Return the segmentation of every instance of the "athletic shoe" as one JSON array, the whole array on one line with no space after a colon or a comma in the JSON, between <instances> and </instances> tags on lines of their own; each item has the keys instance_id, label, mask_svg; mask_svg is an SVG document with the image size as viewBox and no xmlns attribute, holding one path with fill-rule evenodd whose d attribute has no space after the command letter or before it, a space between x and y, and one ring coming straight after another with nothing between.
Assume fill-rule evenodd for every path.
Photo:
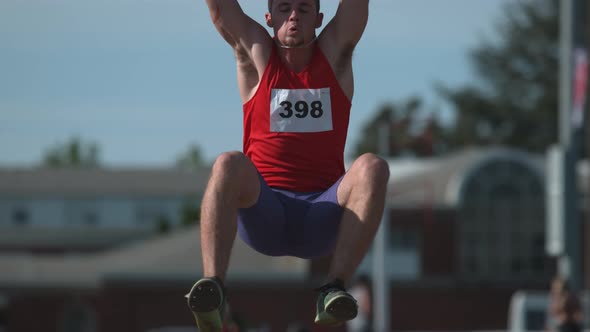
<instances>
[{"instance_id":1,"label":"athletic shoe","mask_svg":"<svg viewBox=\"0 0 590 332\"><path fill-rule=\"evenodd\" d=\"M223 325L223 318L226 299L225 292L222 281L215 276L214 278L202 278L193 285L189 293L184 296L187 298L187 303L194 316L200 332L218 332L222 331Z\"/></svg>"},{"instance_id":2,"label":"athletic shoe","mask_svg":"<svg viewBox=\"0 0 590 332\"><path fill-rule=\"evenodd\" d=\"M337 279L332 282L328 283L317 289L320 293L317 300L316 307L317 311L316 312L315 323L321 325L336 326L341 324L356 317L358 312L358 308L357 301L344 289L342 281Z\"/></svg>"}]
</instances>

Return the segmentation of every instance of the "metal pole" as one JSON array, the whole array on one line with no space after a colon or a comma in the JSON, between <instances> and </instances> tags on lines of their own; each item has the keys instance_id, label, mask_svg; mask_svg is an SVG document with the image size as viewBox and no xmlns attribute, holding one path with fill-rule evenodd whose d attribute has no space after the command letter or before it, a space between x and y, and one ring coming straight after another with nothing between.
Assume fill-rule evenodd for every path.
<instances>
[{"instance_id":1,"label":"metal pole","mask_svg":"<svg viewBox=\"0 0 590 332\"><path fill-rule=\"evenodd\" d=\"M580 219L579 195L577 191L576 178L576 169L577 153L573 150L580 145L574 142L566 152L565 161L565 210L565 252L564 259L566 259L569 267L569 273L568 278L572 291L577 291L581 289L581 277L582 271L581 266L582 262L581 253L580 228Z\"/></svg>"},{"instance_id":2,"label":"metal pole","mask_svg":"<svg viewBox=\"0 0 590 332\"><path fill-rule=\"evenodd\" d=\"M559 265L560 269L559 273L569 281L572 290L576 291L581 288L581 258L579 194L577 188L577 174L576 167L580 146L579 127L574 126L573 106L581 107L572 103L573 93L572 87L574 78L573 72L573 49L579 45L581 40L580 27L581 20L579 14L584 5L583 0L562 0L560 10L560 79L559 98L560 142L565 151L563 177L564 200L563 227L565 234L564 252L560 258ZM575 11L579 15L574 15Z\"/></svg>"},{"instance_id":3,"label":"metal pole","mask_svg":"<svg viewBox=\"0 0 590 332\"><path fill-rule=\"evenodd\" d=\"M572 89L572 41L573 43L572 33L573 19L572 0L562 0L560 3L559 36L560 40L559 75L559 142L565 150L569 146L571 134L570 118Z\"/></svg>"},{"instance_id":4,"label":"metal pole","mask_svg":"<svg viewBox=\"0 0 590 332\"><path fill-rule=\"evenodd\" d=\"M581 230L581 225L580 193L577 185L578 179L577 165L579 161L583 144L582 127L583 111L586 106L586 88L585 84L587 72L587 51L585 47L585 33L584 26L586 7L586 0L574 0L572 11L573 23L572 43L574 52L572 57L575 61L572 67L572 77L570 81L575 82L572 97L573 101L570 107L570 143L567 150L566 163L566 219L567 225L566 250L571 260L571 276L570 281L572 290L577 291L583 289L583 282Z\"/></svg>"},{"instance_id":5,"label":"metal pole","mask_svg":"<svg viewBox=\"0 0 590 332\"><path fill-rule=\"evenodd\" d=\"M572 0L561 0L559 10L559 47L560 51L559 62L559 80L558 89L559 104L558 115L559 125L558 129L559 147L554 150L564 152L558 156L563 160L554 162L555 165L562 165L562 167L553 170L560 171L554 184L561 184L560 188L562 191L560 197L554 197L562 200L553 204L549 203L548 212L555 212L554 228L555 232L547 235L558 241L551 246L555 251L550 253L556 255L558 260L557 271L558 275L568 280L571 274L568 253L566 246L566 241L568 232L566 218L567 185L565 180L566 176L566 153L569 143L571 134L570 117L572 89L572 73L572 28L573 24L572 5ZM552 210L553 206L557 208Z\"/></svg>"},{"instance_id":6,"label":"metal pole","mask_svg":"<svg viewBox=\"0 0 590 332\"><path fill-rule=\"evenodd\" d=\"M586 161L590 160L590 107L588 107L588 101L584 108L585 115L584 119L585 135L585 143L582 144L585 145L585 153L584 151ZM585 225L584 244L582 250L586 253L590 253L590 206L586 205L584 206L585 220L584 219ZM586 50L590 50L590 11L587 7L585 11L584 22L585 30L584 43ZM586 256L584 263L584 275L585 275L583 284L585 289L590 289L590 257ZM590 83L586 89L586 96L590 95ZM586 192L586 197L590 196L590 192ZM583 204L586 204L590 199L586 199ZM590 77L590 68L589 66L588 76ZM590 308L589 313L588 317L590 317Z\"/></svg>"},{"instance_id":7,"label":"metal pole","mask_svg":"<svg viewBox=\"0 0 590 332\"><path fill-rule=\"evenodd\" d=\"M389 229L389 210L386 202L382 219L373 244L373 287L374 331L379 332L387 332L391 331L390 320L390 296L389 277L387 269L387 248ZM390 123L382 123L379 129L379 152L383 158L387 158L389 150L389 137Z\"/></svg>"}]
</instances>

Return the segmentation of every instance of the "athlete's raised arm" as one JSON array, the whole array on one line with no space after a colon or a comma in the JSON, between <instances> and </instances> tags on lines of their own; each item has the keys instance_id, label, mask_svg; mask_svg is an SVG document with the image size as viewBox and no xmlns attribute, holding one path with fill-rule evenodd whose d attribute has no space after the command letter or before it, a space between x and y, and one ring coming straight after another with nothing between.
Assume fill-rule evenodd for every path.
<instances>
[{"instance_id":1,"label":"athlete's raised arm","mask_svg":"<svg viewBox=\"0 0 590 332\"><path fill-rule=\"evenodd\" d=\"M219 32L226 41L234 50L238 67L238 84L242 101L244 102L250 99L255 90L262 75L272 49L272 39L266 29L254 20L244 13L237 0L206 0L212 21Z\"/></svg>"},{"instance_id":2,"label":"athlete's raised arm","mask_svg":"<svg viewBox=\"0 0 590 332\"><path fill-rule=\"evenodd\" d=\"M258 23L244 13L237 0L206 0L212 21L219 32L226 41L235 49L241 49L250 52L252 48L255 44L263 43L267 44L270 39L268 32Z\"/></svg>"},{"instance_id":3,"label":"athlete's raised arm","mask_svg":"<svg viewBox=\"0 0 590 332\"><path fill-rule=\"evenodd\" d=\"M365 29L368 19L368 8L369 0L340 0L336 13L332 19L326 26L318 38L319 45L330 64L345 94L351 99L354 93L354 83L352 65L352 54Z\"/></svg>"},{"instance_id":4,"label":"athlete's raised arm","mask_svg":"<svg viewBox=\"0 0 590 332\"><path fill-rule=\"evenodd\" d=\"M368 20L369 0L340 0L336 13L330 22L328 23L320 36L321 43L325 46L323 49L329 52L339 56L343 53L351 53L354 48L360 39L365 29Z\"/></svg>"}]
</instances>

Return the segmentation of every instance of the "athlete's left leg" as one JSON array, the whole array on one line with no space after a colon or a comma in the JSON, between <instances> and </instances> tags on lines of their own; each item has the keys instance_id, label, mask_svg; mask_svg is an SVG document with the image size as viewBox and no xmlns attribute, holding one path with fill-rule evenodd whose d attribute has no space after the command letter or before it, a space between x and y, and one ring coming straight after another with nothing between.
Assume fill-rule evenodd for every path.
<instances>
[{"instance_id":1,"label":"athlete's left leg","mask_svg":"<svg viewBox=\"0 0 590 332\"><path fill-rule=\"evenodd\" d=\"M328 277L330 282L320 288L320 294L317 301L316 323L327 325L338 325L357 316L358 307L354 298L345 291L344 285L351 277L365 255L379 225L383 212L389 174L389 168L385 161L373 154L364 154L356 160L342 179L337 191L338 203L343 210Z\"/></svg>"},{"instance_id":2,"label":"athlete's left leg","mask_svg":"<svg viewBox=\"0 0 590 332\"><path fill-rule=\"evenodd\" d=\"M357 158L343 178L338 190L338 202L344 209L339 228L337 240L333 255L328 277L332 279L339 279L345 282L349 281L358 266L364 257L372 241L380 223L383 213L389 175L389 168L387 162L373 154L367 153Z\"/></svg>"}]
</instances>

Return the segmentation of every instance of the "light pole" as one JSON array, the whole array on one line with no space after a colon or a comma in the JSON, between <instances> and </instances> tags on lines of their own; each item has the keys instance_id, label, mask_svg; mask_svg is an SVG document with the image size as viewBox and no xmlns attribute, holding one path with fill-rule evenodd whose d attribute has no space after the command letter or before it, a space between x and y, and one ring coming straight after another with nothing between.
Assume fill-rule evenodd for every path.
<instances>
[{"instance_id":1,"label":"light pole","mask_svg":"<svg viewBox=\"0 0 590 332\"><path fill-rule=\"evenodd\" d=\"M559 87L559 144L563 152L563 157L561 175L562 179L561 183L563 192L562 196L561 211L559 218L559 228L563 230L562 244L559 251L555 252L559 259L559 274L568 280L573 290L580 290L582 286L582 258L580 205L579 204L580 197L577 186L577 172L576 168L582 147L582 132L586 102L587 79L588 71L584 32L584 21L586 16L584 0L561 0L560 5L560 64Z\"/></svg>"},{"instance_id":2,"label":"light pole","mask_svg":"<svg viewBox=\"0 0 590 332\"><path fill-rule=\"evenodd\" d=\"M389 210L386 198L382 219L373 244L373 297L374 319L374 331L379 332L391 332L390 311L390 280L387 268L387 252L389 237ZM378 149L379 153L383 158L387 158L389 154L390 122L387 120L380 124L378 136Z\"/></svg>"}]
</instances>

